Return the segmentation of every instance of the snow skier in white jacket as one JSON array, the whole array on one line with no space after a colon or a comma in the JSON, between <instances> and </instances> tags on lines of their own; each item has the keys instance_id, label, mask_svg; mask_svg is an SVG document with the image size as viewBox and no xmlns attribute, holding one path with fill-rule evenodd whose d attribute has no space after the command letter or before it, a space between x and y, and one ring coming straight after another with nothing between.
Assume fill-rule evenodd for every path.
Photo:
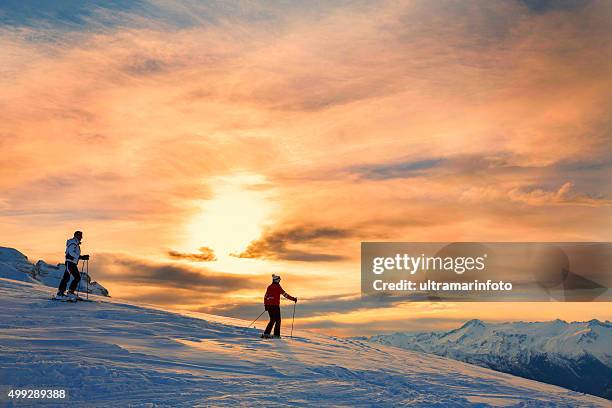
<instances>
[{"instance_id":1,"label":"snow skier in white jacket","mask_svg":"<svg viewBox=\"0 0 612 408\"><path fill-rule=\"evenodd\" d=\"M75 231L73 238L67 240L65 253L66 259L65 264L66 268L57 292L56 298L61 299L71 298L76 299L75 291L80 281L81 277L77 266L79 260L88 260L90 255L80 255L80 245L84 234L80 231ZM71 275L74 276L68 291L68 296L64 293Z\"/></svg>"}]
</instances>

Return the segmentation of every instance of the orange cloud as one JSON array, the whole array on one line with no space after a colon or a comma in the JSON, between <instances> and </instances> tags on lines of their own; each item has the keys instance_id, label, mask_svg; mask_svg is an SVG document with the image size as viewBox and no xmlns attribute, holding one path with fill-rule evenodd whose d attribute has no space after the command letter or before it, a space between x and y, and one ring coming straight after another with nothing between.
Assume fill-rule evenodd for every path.
<instances>
[{"instance_id":1,"label":"orange cloud","mask_svg":"<svg viewBox=\"0 0 612 408\"><path fill-rule=\"evenodd\" d=\"M561 204L572 205L601 206L607 206L612 205L612 199L600 198L595 198L584 194L576 193L573 189L573 183L567 181L557 191L548 191L538 188L530 191L512 190L509 194L512 200L523 202L532 205L563 205Z\"/></svg>"},{"instance_id":2,"label":"orange cloud","mask_svg":"<svg viewBox=\"0 0 612 408\"><path fill-rule=\"evenodd\" d=\"M200 247L198 253L186 253L174 250L168 251L168 255L172 258L177 259L187 260L195 262L211 262L217 260L213 249L206 247Z\"/></svg>"}]
</instances>

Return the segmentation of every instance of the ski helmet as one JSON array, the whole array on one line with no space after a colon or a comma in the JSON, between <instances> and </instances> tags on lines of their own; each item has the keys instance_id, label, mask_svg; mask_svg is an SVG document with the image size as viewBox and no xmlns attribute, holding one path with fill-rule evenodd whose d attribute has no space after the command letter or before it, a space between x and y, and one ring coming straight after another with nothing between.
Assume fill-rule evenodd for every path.
<instances>
[{"instance_id":1,"label":"ski helmet","mask_svg":"<svg viewBox=\"0 0 612 408\"><path fill-rule=\"evenodd\" d=\"M279 275L273 274L272 275L272 281L276 283L280 282L281 278Z\"/></svg>"}]
</instances>

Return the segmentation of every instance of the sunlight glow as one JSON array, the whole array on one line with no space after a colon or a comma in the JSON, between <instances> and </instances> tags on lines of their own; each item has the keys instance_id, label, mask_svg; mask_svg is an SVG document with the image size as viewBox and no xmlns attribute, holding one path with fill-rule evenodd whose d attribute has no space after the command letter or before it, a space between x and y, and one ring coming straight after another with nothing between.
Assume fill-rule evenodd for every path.
<instances>
[{"instance_id":1,"label":"sunlight glow","mask_svg":"<svg viewBox=\"0 0 612 408\"><path fill-rule=\"evenodd\" d=\"M187 249L194 250L204 246L212 248L219 259L227 258L231 252L239 252L245 249L251 241L259 238L263 226L273 213L273 206L268 199L269 193L262 187L267 182L262 175L247 173L239 173L228 176L218 177L212 180L213 191L214 197L210 200L204 200L200 202L201 212L190 221L187 227Z\"/></svg>"}]
</instances>

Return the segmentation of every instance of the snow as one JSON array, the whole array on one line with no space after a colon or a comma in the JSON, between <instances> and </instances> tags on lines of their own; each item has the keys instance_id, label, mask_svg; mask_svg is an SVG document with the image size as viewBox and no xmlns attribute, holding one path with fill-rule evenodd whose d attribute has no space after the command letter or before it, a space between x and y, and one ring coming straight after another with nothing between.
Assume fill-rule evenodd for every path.
<instances>
[{"instance_id":1,"label":"snow","mask_svg":"<svg viewBox=\"0 0 612 408\"><path fill-rule=\"evenodd\" d=\"M17 269L12 263L4 262L0 261L0 269L2 277L20 281L27 282L36 282L30 275L23 272Z\"/></svg>"},{"instance_id":2,"label":"snow","mask_svg":"<svg viewBox=\"0 0 612 408\"><path fill-rule=\"evenodd\" d=\"M0 247L0 272L2 277L28 282L34 281L30 275L33 268L33 265L29 262L27 257L15 249L11 248Z\"/></svg>"},{"instance_id":3,"label":"snow","mask_svg":"<svg viewBox=\"0 0 612 408\"><path fill-rule=\"evenodd\" d=\"M0 389L48 387L67 389L71 398L60 406L130 406L139 407L170 406L339 406L493 406L584 407L611 406L608 401L444 358L358 340L328 337L295 329L293 339L263 340L258 337L260 329L247 329L248 321L201 314L180 314L99 296L91 296L99 302L69 304L49 301L54 289L42 285L0 278Z\"/></svg>"}]
</instances>

